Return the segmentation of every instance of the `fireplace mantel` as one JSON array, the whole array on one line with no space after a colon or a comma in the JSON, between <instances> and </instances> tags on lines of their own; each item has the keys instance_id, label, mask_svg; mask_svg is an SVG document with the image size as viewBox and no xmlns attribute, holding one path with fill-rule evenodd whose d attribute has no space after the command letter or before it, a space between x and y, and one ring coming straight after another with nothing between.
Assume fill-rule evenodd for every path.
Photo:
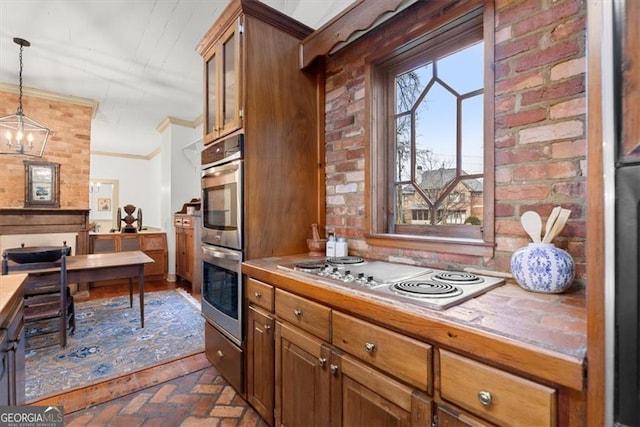
<instances>
[{"instance_id":1,"label":"fireplace mantel","mask_svg":"<svg viewBox=\"0 0 640 427\"><path fill-rule=\"evenodd\" d=\"M89 220L89 209L25 208L0 208L0 235L32 234L55 233L78 233L78 237L76 247L76 254L84 254L88 253Z\"/></svg>"}]
</instances>

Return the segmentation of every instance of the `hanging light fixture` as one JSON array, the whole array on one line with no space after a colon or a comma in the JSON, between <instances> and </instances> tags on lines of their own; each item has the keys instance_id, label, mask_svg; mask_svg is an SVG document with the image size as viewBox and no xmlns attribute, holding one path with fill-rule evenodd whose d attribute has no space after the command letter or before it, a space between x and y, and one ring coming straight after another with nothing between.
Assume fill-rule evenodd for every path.
<instances>
[{"instance_id":1,"label":"hanging light fixture","mask_svg":"<svg viewBox=\"0 0 640 427\"><path fill-rule=\"evenodd\" d=\"M23 62L22 60L23 48L30 46L30 42L20 38L13 38L13 41L20 46L19 63L20 63L19 80L19 105L16 114L0 118L0 154L25 156L34 157L42 157L49 134L49 129L41 125L23 113L22 97L23 92L22 83L22 74Z\"/></svg>"}]
</instances>

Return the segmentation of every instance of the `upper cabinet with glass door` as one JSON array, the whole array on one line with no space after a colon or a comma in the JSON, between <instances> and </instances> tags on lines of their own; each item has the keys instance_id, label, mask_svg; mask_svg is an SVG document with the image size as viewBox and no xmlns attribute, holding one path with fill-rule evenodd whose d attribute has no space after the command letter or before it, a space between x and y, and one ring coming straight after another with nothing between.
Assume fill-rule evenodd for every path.
<instances>
[{"instance_id":1,"label":"upper cabinet with glass door","mask_svg":"<svg viewBox=\"0 0 640 427\"><path fill-rule=\"evenodd\" d=\"M242 34L242 17L238 17L235 23L224 32L218 40L214 42L204 54L204 89L205 93L204 112L204 142L207 144L242 127L241 83L241 54L240 41Z\"/></svg>"}]
</instances>

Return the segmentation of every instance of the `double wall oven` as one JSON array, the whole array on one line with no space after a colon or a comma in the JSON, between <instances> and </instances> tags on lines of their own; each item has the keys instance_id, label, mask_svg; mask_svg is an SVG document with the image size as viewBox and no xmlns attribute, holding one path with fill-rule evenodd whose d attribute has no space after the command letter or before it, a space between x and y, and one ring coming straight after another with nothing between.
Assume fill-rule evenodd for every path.
<instances>
[{"instance_id":1,"label":"double wall oven","mask_svg":"<svg viewBox=\"0 0 640 427\"><path fill-rule=\"evenodd\" d=\"M202 315L218 330L237 345L241 347L242 337L242 283L241 264L243 260L243 220L242 209L243 185L243 135L236 135L207 146L202 152L201 160L202 168L201 182L202 190Z\"/></svg>"}]
</instances>

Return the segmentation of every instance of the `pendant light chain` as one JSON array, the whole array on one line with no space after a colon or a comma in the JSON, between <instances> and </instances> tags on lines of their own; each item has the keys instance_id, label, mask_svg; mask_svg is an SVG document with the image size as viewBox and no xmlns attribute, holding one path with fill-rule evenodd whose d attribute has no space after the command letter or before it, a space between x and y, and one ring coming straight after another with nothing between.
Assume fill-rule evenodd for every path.
<instances>
[{"instance_id":1,"label":"pendant light chain","mask_svg":"<svg viewBox=\"0 0 640 427\"><path fill-rule=\"evenodd\" d=\"M23 44L20 44L19 59L19 66L20 64L19 73L19 100L18 115L22 115L23 111L22 101L23 91L23 80L22 76L23 64L23 48L24 48Z\"/></svg>"}]
</instances>

